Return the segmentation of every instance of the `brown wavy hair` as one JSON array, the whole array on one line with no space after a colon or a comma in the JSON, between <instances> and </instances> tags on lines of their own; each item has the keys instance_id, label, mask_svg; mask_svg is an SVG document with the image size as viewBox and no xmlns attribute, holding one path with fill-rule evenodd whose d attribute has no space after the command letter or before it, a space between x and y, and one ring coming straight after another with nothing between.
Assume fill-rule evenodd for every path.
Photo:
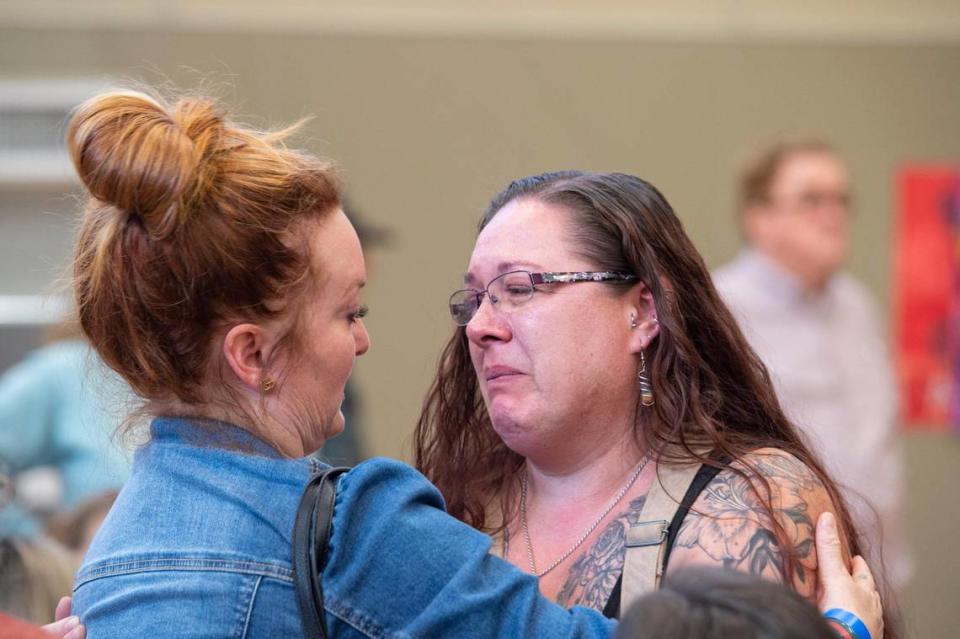
<instances>
[{"instance_id":1,"label":"brown wavy hair","mask_svg":"<svg viewBox=\"0 0 960 639\"><path fill-rule=\"evenodd\" d=\"M114 91L96 96L78 107L70 119L67 142L74 165L89 194L75 246L73 265L75 299L80 326L102 359L150 405L198 406L215 400L224 393L221 356L213 344L214 333L232 321L257 321L295 312L297 294L309 278L310 255L305 241L298 241L299 225L325 216L340 204L340 182L331 163L285 147L283 141L293 128L271 134L234 124L212 99L186 96L171 102L136 91ZM293 344L297 335L293 321L283 342Z\"/></svg>"},{"instance_id":2,"label":"brown wavy hair","mask_svg":"<svg viewBox=\"0 0 960 639\"><path fill-rule=\"evenodd\" d=\"M852 522L837 487L783 413L764 364L752 350L713 285L706 266L665 198L653 185L632 175L558 172L517 179L491 201L478 227L481 231L507 203L525 197L562 207L574 216L573 245L600 271L633 273L646 285L654 298L660 334L648 348L648 367L656 400L654 407L636 406L635 433L639 444L661 462L696 462L732 469L754 485L774 526L784 560L780 570L787 583L792 583L799 561L771 503L770 485L759 472L747 473L718 459L739 460L752 451L770 446L792 454L821 480L836 508L841 530L848 532L851 552L860 553ZM414 436L416 465L443 493L450 513L473 527L493 533L503 530L514 506L515 476L524 459L506 446L491 426L472 365L465 330L460 326L443 349L437 373L428 394ZM629 287L634 283L613 282L608 286Z\"/></svg>"}]
</instances>

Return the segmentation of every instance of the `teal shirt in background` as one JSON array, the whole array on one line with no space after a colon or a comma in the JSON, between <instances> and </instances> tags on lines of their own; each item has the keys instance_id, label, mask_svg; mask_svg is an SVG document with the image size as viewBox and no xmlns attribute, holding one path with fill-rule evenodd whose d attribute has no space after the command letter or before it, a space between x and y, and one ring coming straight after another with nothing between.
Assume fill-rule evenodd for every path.
<instances>
[{"instance_id":1,"label":"teal shirt in background","mask_svg":"<svg viewBox=\"0 0 960 639\"><path fill-rule=\"evenodd\" d=\"M62 507L68 509L107 490L119 489L128 475L130 462L112 435L126 417L133 404L130 391L118 376L107 368L84 341L67 340L40 347L0 376L0 457L13 477L29 469L46 466L57 469L62 479ZM15 502L0 510L0 534L35 534L40 525L31 514Z\"/></svg>"}]
</instances>

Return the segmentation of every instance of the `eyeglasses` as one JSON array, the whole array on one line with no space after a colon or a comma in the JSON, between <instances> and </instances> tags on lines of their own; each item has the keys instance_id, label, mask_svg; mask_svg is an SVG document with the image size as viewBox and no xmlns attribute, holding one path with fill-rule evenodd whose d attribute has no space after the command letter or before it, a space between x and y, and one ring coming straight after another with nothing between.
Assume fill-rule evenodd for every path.
<instances>
[{"instance_id":1,"label":"eyeglasses","mask_svg":"<svg viewBox=\"0 0 960 639\"><path fill-rule=\"evenodd\" d=\"M582 282L628 281L636 279L635 275L615 272L555 272L533 273L522 270L518 270L501 274L489 282L484 290L466 289L456 291L449 297L449 309L454 322L460 326L466 326L478 311L484 296L488 295L491 302L495 307L509 311L524 304L532 298L537 285Z\"/></svg>"},{"instance_id":2,"label":"eyeglasses","mask_svg":"<svg viewBox=\"0 0 960 639\"><path fill-rule=\"evenodd\" d=\"M768 202L792 208L796 212L807 214L826 210L843 212L847 216L852 216L854 212L854 202L851 194L843 190L811 190L801 192L792 197L767 198Z\"/></svg>"}]
</instances>

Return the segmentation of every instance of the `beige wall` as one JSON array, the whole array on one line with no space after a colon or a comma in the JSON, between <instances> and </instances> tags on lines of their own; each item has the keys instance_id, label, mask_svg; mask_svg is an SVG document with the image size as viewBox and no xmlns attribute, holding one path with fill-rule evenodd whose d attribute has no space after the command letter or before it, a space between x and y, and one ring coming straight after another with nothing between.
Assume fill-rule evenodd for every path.
<instances>
[{"instance_id":1,"label":"beige wall","mask_svg":"<svg viewBox=\"0 0 960 639\"><path fill-rule=\"evenodd\" d=\"M204 78L258 123L282 123L311 113L307 145L341 161L355 200L371 219L394 230L394 244L379 254L368 297L373 348L355 369L367 407L363 435L372 453L402 456L441 345L450 331L445 309L446 294L459 283L468 256L475 222L486 200L514 176L561 168L627 171L646 177L663 189L711 266L731 257L739 242L730 218L734 159L751 144L782 131L809 131L829 136L845 151L856 179L859 207L852 267L886 304L889 298L893 171L906 160L960 160L960 44L951 36L931 44L865 38L849 44L815 38L743 42L733 38L567 37L547 34L463 35L284 31L251 35L228 29L110 28L0 28L0 71L6 76L62 77L104 75L189 86ZM909 607L916 637L952 637L960 562L951 545L960 535L960 506L952 489L960 479L958 441L934 437L908 438L911 534L917 549L917 576Z\"/></svg>"},{"instance_id":2,"label":"beige wall","mask_svg":"<svg viewBox=\"0 0 960 639\"><path fill-rule=\"evenodd\" d=\"M736 40L796 38L843 41L956 42L960 33L960 15L953 0L850 0L844 3L827 0L649 0L407 0L271 0L83 0L8 0L0 5L0 24L31 28L88 28L159 29L185 31L270 31L442 35L516 35L524 37L610 37L731 38Z\"/></svg>"}]
</instances>

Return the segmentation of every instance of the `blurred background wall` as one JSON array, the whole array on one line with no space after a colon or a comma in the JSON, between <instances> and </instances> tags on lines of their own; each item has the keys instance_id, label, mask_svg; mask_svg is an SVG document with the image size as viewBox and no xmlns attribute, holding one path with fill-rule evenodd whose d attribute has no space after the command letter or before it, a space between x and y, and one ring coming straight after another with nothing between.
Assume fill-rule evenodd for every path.
<instances>
[{"instance_id":1,"label":"blurred background wall","mask_svg":"<svg viewBox=\"0 0 960 639\"><path fill-rule=\"evenodd\" d=\"M392 243L379 252L367 299L373 348L355 367L365 409L361 435L368 453L402 457L438 355L450 329L444 301L462 279L478 217L488 198L514 177L551 169L619 170L643 176L664 190L711 267L731 258L741 243L732 215L735 163L748 148L781 132L807 132L833 139L850 164L858 202L851 270L868 284L885 309L889 306L895 170L906 161L960 162L960 10L955 1L794 2L774 1L589 2L343 1L29 1L7 0L0 4L0 103L78 101L98 88L132 80L181 88L203 87L235 106L240 119L272 126L313 115L300 142L342 164L352 198L368 220L392 231ZM909 532L917 570L905 605L911 637L955 637L960 559L953 542L960 537L960 442L939 435L907 435ZM48 293L63 269L76 212L76 186L61 166L40 175L19 171L21 155L0 162L0 295ZM13 106L2 134L7 145L30 144L30 127L50 135L50 119L30 122ZM33 339L31 331L6 333L0 351L4 366ZM60 114L52 119L56 140L64 129Z\"/></svg>"}]
</instances>

